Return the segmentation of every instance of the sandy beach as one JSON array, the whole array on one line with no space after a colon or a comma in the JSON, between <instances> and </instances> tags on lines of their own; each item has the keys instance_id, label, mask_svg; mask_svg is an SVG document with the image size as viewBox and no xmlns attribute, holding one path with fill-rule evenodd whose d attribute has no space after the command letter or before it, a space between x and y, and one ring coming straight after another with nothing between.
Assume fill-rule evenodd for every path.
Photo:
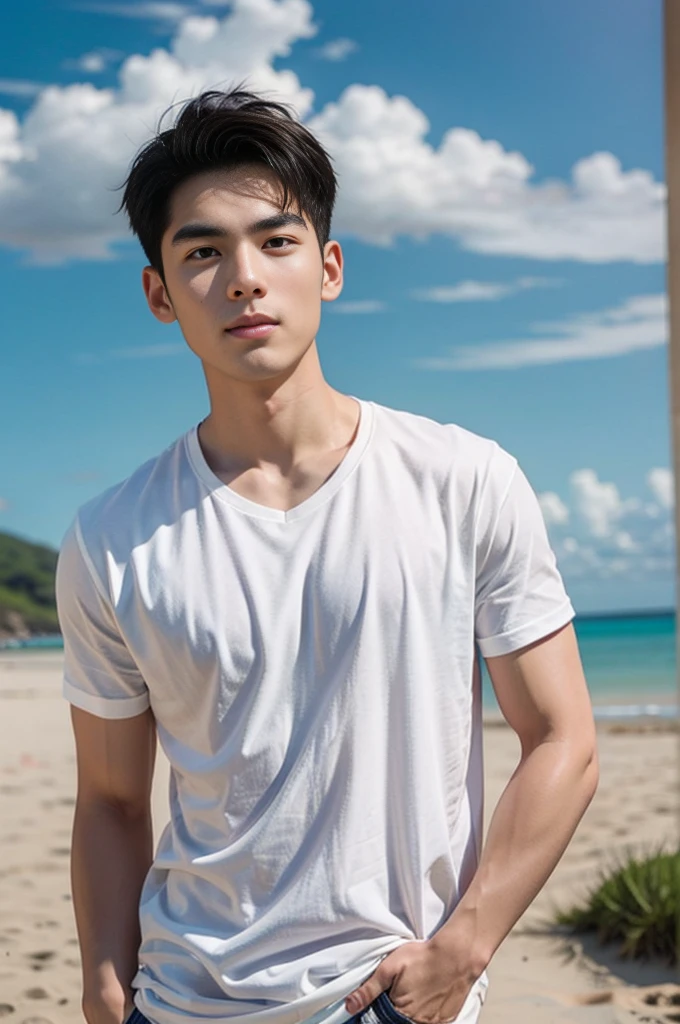
<instances>
[{"instance_id":1,"label":"sandy beach","mask_svg":"<svg viewBox=\"0 0 680 1024\"><path fill-rule=\"evenodd\" d=\"M606 723L598 727L601 773L600 788L568 850L547 885L508 938L490 966L490 992L481 1018L482 1024L539 1024L680 1021L680 979L676 970L656 964L641 965L619 960L612 949L602 950L595 943L545 933L544 923L554 905L568 906L581 895L612 855L629 847L641 851L662 845L676 849L679 841L678 768L679 736L671 722L656 725ZM80 1008L80 963L70 894L69 851L76 781L75 758L68 705L61 696L59 651L16 655L0 652L0 974L0 1016L9 1024L74 1024L83 1020ZM486 789L487 820L516 763L519 743L507 726L489 721L485 727ZM157 837L167 817L167 766L160 755L154 789L154 824Z\"/></svg>"}]
</instances>

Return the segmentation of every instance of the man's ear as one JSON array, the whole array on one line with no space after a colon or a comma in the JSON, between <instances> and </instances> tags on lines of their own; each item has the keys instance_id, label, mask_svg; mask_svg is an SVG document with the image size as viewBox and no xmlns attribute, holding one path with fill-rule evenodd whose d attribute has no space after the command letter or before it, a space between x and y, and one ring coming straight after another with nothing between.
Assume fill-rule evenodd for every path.
<instances>
[{"instance_id":1,"label":"man's ear","mask_svg":"<svg viewBox=\"0 0 680 1024\"><path fill-rule=\"evenodd\" d=\"M324 246L323 274L321 296L322 301L332 301L338 297L342 290L343 284L343 253L339 243L331 240Z\"/></svg>"},{"instance_id":2,"label":"man's ear","mask_svg":"<svg viewBox=\"0 0 680 1024\"><path fill-rule=\"evenodd\" d=\"M174 322L177 318L166 287L158 271L150 266L145 266L142 272L142 279L143 289L150 309L154 316L160 321L167 324Z\"/></svg>"}]
</instances>

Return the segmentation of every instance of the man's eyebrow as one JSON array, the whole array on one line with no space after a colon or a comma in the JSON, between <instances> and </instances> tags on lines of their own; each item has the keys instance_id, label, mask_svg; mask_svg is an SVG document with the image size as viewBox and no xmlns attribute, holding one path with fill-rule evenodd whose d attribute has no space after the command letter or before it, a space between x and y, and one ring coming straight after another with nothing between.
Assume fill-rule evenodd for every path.
<instances>
[{"instance_id":1,"label":"man's eyebrow","mask_svg":"<svg viewBox=\"0 0 680 1024\"><path fill-rule=\"evenodd\" d=\"M205 238L227 237L229 233L219 226L203 223L189 223L179 228L175 233L170 244L175 245L188 240L199 240ZM248 229L248 234L255 234L265 230L273 230L292 225L307 230L307 226L303 218L291 212L278 214L262 219L250 225Z\"/></svg>"}]
</instances>

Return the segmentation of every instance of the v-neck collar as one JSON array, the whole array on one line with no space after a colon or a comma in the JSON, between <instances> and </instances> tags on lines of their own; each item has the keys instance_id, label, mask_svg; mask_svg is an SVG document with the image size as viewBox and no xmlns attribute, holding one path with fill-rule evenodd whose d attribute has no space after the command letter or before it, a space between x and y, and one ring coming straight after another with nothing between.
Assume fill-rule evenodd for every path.
<instances>
[{"instance_id":1,"label":"v-neck collar","mask_svg":"<svg viewBox=\"0 0 680 1024\"><path fill-rule=\"evenodd\" d=\"M316 491L303 501L289 510L276 509L253 501L239 494L226 484L212 471L205 458L198 437L198 424L194 425L185 435L186 448L190 463L196 473L213 495L242 513L262 519L283 523L291 522L306 516L334 496L347 478L358 464L367 446L373 431L374 403L351 396L360 406L360 417L354 440L342 460Z\"/></svg>"}]
</instances>

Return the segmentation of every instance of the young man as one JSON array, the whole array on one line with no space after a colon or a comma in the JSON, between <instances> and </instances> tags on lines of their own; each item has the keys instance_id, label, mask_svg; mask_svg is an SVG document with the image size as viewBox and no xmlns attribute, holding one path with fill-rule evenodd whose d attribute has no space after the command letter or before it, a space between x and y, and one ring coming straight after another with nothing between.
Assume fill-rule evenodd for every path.
<instances>
[{"instance_id":1,"label":"young man","mask_svg":"<svg viewBox=\"0 0 680 1024\"><path fill-rule=\"evenodd\" d=\"M82 506L64 537L57 572L58 609L65 642L64 695L71 703L79 773L72 848L73 898L83 966L83 1008L88 1024L302 1024L475 1022L485 993L487 965L496 949L548 878L594 794L597 772L593 719L573 628L574 613L550 548L538 501L516 460L495 442L456 426L339 393L322 376L316 344L321 305L342 292L341 245L329 239L336 180L327 153L285 107L240 90L204 94L184 107L175 127L158 134L135 159L122 201L149 260L142 279L150 311L163 323L177 322L205 372L211 413L126 479ZM485 658L502 711L521 741L521 759L498 804L482 853L482 746L479 662L475 644ZM171 817L153 857L149 801L157 737L169 760Z\"/></svg>"}]
</instances>

